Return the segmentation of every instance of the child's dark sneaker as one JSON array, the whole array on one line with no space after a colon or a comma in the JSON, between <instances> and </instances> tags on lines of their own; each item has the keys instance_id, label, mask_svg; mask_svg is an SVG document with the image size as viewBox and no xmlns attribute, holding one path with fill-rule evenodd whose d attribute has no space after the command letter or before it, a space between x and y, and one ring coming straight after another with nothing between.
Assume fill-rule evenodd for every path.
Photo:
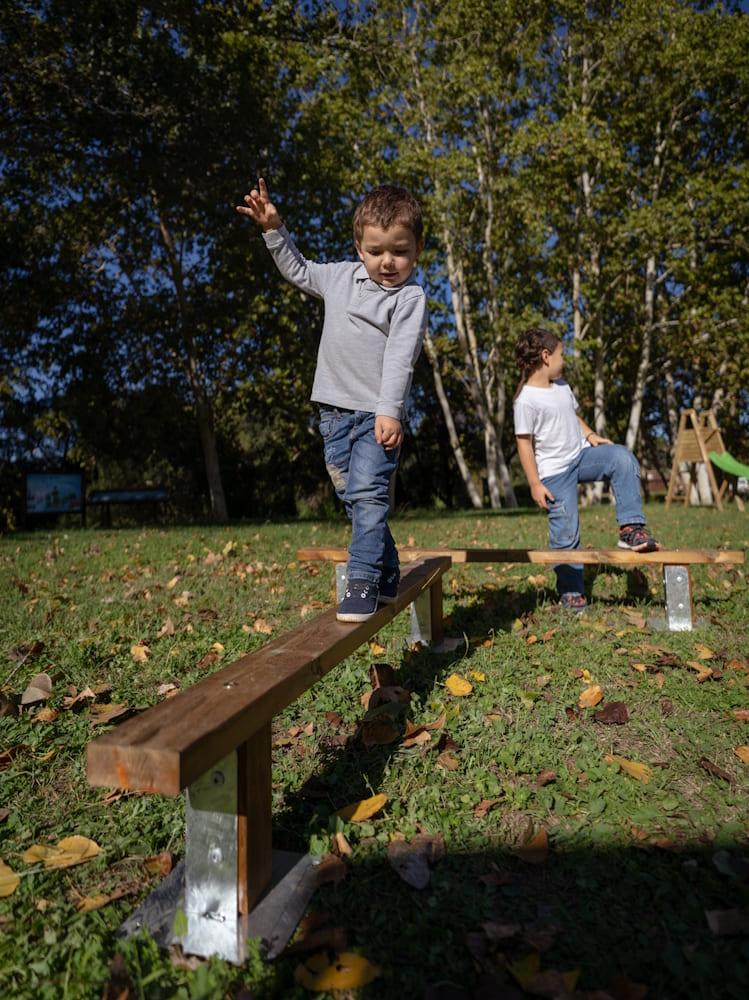
<instances>
[{"instance_id":1,"label":"child's dark sneaker","mask_svg":"<svg viewBox=\"0 0 749 1000\"><path fill-rule=\"evenodd\" d=\"M378 585L370 581L353 579L348 581L345 595L336 612L337 621L348 622L363 622L370 618L377 611L378 597Z\"/></svg>"},{"instance_id":2,"label":"child's dark sneaker","mask_svg":"<svg viewBox=\"0 0 749 1000\"><path fill-rule=\"evenodd\" d=\"M390 604L394 603L397 597L400 579L400 573L398 568L384 569L380 580L379 589L379 603Z\"/></svg>"},{"instance_id":3,"label":"child's dark sneaker","mask_svg":"<svg viewBox=\"0 0 749 1000\"><path fill-rule=\"evenodd\" d=\"M660 545L643 524L622 525L619 530L619 536L618 547L631 550L638 552L648 552L657 551L660 547Z\"/></svg>"},{"instance_id":4,"label":"child's dark sneaker","mask_svg":"<svg viewBox=\"0 0 749 1000\"><path fill-rule=\"evenodd\" d=\"M560 595L560 606L565 609L573 612L579 614L583 613L587 608L587 600L583 594L573 592Z\"/></svg>"}]
</instances>

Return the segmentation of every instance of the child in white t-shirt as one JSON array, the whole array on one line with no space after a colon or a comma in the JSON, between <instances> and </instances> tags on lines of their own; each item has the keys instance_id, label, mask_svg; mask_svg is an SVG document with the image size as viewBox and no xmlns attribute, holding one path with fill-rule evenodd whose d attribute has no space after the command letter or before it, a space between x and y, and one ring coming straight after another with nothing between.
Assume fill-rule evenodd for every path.
<instances>
[{"instance_id":1,"label":"child in white t-shirt","mask_svg":"<svg viewBox=\"0 0 749 1000\"><path fill-rule=\"evenodd\" d=\"M562 342L556 335L541 328L530 328L520 335L516 348L516 358L521 371L521 385L514 400L514 423L519 457L534 500L549 516L549 540L551 548L572 549L580 547L577 487L580 482L608 481L614 491L619 532L618 547L641 552L655 551L661 547L646 528L641 500L639 463L628 449L595 433L577 413L578 404L568 384L560 378L564 364ZM582 564L554 566L562 606L580 612L586 607Z\"/></svg>"}]
</instances>

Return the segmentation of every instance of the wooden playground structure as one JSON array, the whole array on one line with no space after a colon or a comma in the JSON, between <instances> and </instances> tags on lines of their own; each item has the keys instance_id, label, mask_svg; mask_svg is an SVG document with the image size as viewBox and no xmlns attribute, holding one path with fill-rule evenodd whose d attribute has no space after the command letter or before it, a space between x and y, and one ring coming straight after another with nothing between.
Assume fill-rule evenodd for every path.
<instances>
[{"instance_id":1,"label":"wooden playground structure","mask_svg":"<svg viewBox=\"0 0 749 1000\"><path fill-rule=\"evenodd\" d=\"M674 499L682 499L685 506L689 504L692 491L697 486L697 472L700 462L704 465L714 504L719 510L723 510L723 499L726 494L734 498L739 509L743 511L744 503L737 490L737 479L740 475L749 477L749 467L743 465L727 452L714 412L710 410L699 413L693 408L682 412L680 419L666 502L667 509ZM720 468L724 475L719 487L715 476L714 467Z\"/></svg>"}]
</instances>

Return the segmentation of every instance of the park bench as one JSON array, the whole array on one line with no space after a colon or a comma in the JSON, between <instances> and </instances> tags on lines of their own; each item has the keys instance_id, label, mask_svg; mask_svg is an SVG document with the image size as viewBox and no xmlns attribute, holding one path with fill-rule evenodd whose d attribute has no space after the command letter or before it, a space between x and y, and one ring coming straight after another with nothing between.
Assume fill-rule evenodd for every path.
<instances>
[{"instance_id":1,"label":"park bench","mask_svg":"<svg viewBox=\"0 0 749 1000\"><path fill-rule=\"evenodd\" d=\"M661 551L642 553L621 549L538 550L521 549L460 548L419 548L409 547L398 549L402 561L438 556L448 556L452 563L528 563L547 565L566 563L626 566L630 568L653 564L662 565L665 595L665 627L672 631L688 631L694 628L691 573L689 567L694 564L736 565L744 562L744 552L714 549ZM339 596L345 585L345 565L348 555L346 548L317 546L297 549L298 561L322 560L336 562L336 585ZM652 624L658 627L662 623L655 619Z\"/></svg>"},{"instance_id":2,"label":"park bench","mask_svg":"<svg viewBox=\"0 0 749 1000\"><path fill-rule=\"evenodd\" d=\"M156 513L159 505L167 500L168 494L166 488L131 488L94 490L89 493L86 504L93 506L98 506L102 507L101 527L111 527L111 514L110 505L115 504L135 505L150 504Z\"/></svg>"},{"instance_id":3,"label":"park bench","mask_svg":"<svg viewBox=\"0 0 749 1000\"><path fill-rule=\"evenodd\" d=\"M451 564L445 556L415 561L403 574L396 603L382 607L366 622L355 624L338 623L333 608L287 632L175 696L122 723L88 745L87 776L89 784L173 796L187 789L185 858L121 927L124 937L146 927L162 946L180 942L186 952L204 956L215 954L240 965L245 959L247 938L260 937L265 943L266 957L273 958L285 947L316 885L315 862L309 857L271 849L271 720L403 610L414 602L418 612L412 616L412 639L439 641L442 637L442 577Z\"/></svg>"}]
</instances>

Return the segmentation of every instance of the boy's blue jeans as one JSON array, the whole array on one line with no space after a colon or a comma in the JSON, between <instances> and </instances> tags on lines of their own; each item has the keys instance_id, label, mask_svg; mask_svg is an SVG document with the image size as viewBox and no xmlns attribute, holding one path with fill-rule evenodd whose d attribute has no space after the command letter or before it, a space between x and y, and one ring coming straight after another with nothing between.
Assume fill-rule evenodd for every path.
<instances>
[{"instance_id":1,"label":"boy's blue jeans","mask_svg":"<svg viewBox=\"0 0 749 1000\"><path fill-rule=\"evenodd\" d=\"M580 548L580 538L577 487L579 483L603 480L610 483L616 500L616 517L619 525L645 523L640 494L640 469L638 461L628 449L621 445L600 445L584 448L575 462L562 472L543 479L543 483L555 498L554 503L549 502L549 538L550 548ZM554 565L557 578L557 588L560 596L567 593L584 593L582 564L568 565Z\"/></svg>"},{"instance_id":2,"label":"boy's blue jeans","mask_svg":"<svg viewBox=\"0 0 749 1000\"><path fill-rule=\"evenodd\" d=\"M396 547L388 525L390 480L397 466L398 449L387 450L377 443L374 436L375 414L370 412L345 410L321 406L319 429L323 438L325 463L336 492L352 522L352 538L349 548L348 579L364 580L379 584L383 570L397 568L399 563Z\"/></svg>"}]
</instances>

